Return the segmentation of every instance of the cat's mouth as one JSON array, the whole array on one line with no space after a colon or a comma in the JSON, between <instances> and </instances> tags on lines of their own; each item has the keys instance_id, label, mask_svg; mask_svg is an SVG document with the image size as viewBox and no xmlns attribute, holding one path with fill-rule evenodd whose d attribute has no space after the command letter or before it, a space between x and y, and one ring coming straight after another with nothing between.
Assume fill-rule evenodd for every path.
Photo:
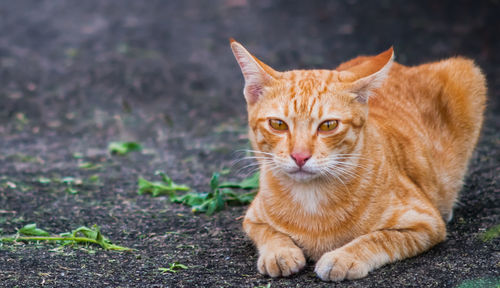
<instances>
[{"instance_id":1,"label":"cat's mouth","mask_svg":"<svg viewBox=\"0 0 500 288\"><path fill-rule=\"evenodd\" d=\"M299 181L307 181L312 179L316 177L317 176L316 173L314 173L300 168L296 170L291 172L286 173L294 180Z\"/></svg>"},{"instance_id":2,"label":"cat's mouth","mask_svg":"<svg viewBox=\"0 0 500 288\"><path fill-rule=\"evenodd\" d=\"M307 171L303 169L300 168L295 171L288 173L291 174L300 174L300 173L312 175L315 174L315 173Z\"/></svg>"}]
</instances>

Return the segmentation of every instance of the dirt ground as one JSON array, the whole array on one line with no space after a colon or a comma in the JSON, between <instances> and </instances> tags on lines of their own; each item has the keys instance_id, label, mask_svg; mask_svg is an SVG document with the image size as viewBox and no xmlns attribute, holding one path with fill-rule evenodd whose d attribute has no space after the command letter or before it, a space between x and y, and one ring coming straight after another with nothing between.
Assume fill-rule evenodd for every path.
<instances>
[{"instance_id":1,"label":"dirt ground","mask_svg":"<svg viewBox=\"0 0 500 288\"><path fill-rule=\"evenodd\" d=\"M56 234L96 223L114 243L134 248L133 252L105 251L97 247L58 248L53 244L0 244L0 287L254 287L271 283L269 287L457 287L494 287L500 278L500 239L482 242L480 235L488 228L500 223L500 3L496 1L257 1L235 0L201 1L100 1L0 1L0 232L6 235L31 222ZM186 184L198 191L207 191L211 173L227 169L232 171L225 179L242 179L232 164L237 150L247 148L245 104L242 94L243 79L228 46L228 37L234 37L260 58L279 70L298 68L330 68L358 54L374 54L394 45L398 62L409 65L460 55L474 58L488 76L489 103L481 139L471 165L454 218L448 226L448 240L419 256L386 266L373 272L365 279L334 284L321 282L314 274L311 262L303 272L290 278L273 279L259 275L256 270L256 252L240 228L245 207L231 207L215 215L193 214L188 207L168 203L166 198L137 194L137 178L141 175L152 180L155 169L165 170L176 182ZM139 141L146 149L122 157L108 155L107 143L118 140ZM74 195L54 179L73 177L82 181ZM161 273L158 269L174 262L185 264L190 268L174 273ZM90 170L79 167L86 161L99 165ZM40 177L51 179L51 183L40 183Z\"/></svg>"}]
</instances>

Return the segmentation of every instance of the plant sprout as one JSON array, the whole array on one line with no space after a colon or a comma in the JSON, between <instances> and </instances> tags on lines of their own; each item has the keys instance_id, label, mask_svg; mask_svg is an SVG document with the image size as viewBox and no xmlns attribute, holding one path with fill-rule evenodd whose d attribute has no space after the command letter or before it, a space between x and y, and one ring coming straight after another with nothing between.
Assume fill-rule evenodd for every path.
<instances>
[{"instance_id":1,"label":"plant sprout","mask_svg":"<svg viewBox=\"0 0 500 288\"><path fill-rule=\"evenodd\" d=\"M108 150L110 154L117 154L122 156L127 154L133 151L138 151L142 150L142 146L140 143L136 142L110 142L108 146Z\"/></svg>"},{"instance_id":2,"label":"plant sprout","mask_svg":"<svg viewBox=\"0 0 500 288\"><path fill-rule=\"evenodd\" d=\"M162 267L161 267L157 269L163 273L168 273L166 272L173 273L177 273L180 269L184 270L189 268L185 265L181 264L177 262L173 262L175 263L171 263L168 268Z\"/></svg>"}]
</instances>

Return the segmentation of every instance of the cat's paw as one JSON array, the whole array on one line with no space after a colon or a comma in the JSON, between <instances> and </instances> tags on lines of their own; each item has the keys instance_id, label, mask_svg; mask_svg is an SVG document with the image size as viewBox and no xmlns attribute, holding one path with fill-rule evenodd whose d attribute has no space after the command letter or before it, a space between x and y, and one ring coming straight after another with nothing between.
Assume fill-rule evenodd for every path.
<instances>
[{"instance_id":1,"label":"cat's paw","mask_svg":"<svg viewBox=\"0 0 500 288\"><path fill-rule=\"evenodd\" d=\"M315 269L315 273L324 281L341 281L345 279L357 279L365 277L368 273L370 269L368 265L356 259L351 254L345 253L338 251L333 251L324 254L319 260L316 264Z\"/></svg>"},{"instance_id":2,"label":"cat's paw","mask_svg":"<svg viewBox=\"0 0 500 288\"><path fill-rule=\"evenodd\" d=\"M258 269L259 273L273 277L277 277L282 276L286 277L301 270L305 266L306 262L304 255L301 249L297 247L275 247L266 249L260 254L257 264Z\"/></svg>"}]
</instances>

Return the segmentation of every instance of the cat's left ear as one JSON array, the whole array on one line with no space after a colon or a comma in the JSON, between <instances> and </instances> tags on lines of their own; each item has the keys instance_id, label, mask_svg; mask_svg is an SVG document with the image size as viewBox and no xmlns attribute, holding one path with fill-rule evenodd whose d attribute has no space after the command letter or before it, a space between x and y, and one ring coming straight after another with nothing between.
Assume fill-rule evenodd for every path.
<instances>
[{"instance_id":1,"label":"cat's left ear","mask_svg":"<svg viewBox=\"0 0 500 288\"><path fill-rule=\"evenodd\" d=\"M368 57L363 61L357 65L351 67L346 70L340 72L340 78L343 78L349 82L347 86L349 90L357 95L356 100L362 103L367 103L368 100L373 91L381 86L388 75L388 73L393 63L394 57L394 51L392 47L378 55L372 57Z\"/></svg>"},{"instance_id":2,"label":"cat's left ear","mask_svg":"<svg viewBox=\"0 0 500 288\"><path fill-rule=\"evenodd\" d=\"M243 74L245 81L244 94L248 104L254 104L261 96L265 86L269 84L274 80L278 73L252 55L239 43L232 39L230 39L231 48Z\"/></svg>"}]
</instances>

